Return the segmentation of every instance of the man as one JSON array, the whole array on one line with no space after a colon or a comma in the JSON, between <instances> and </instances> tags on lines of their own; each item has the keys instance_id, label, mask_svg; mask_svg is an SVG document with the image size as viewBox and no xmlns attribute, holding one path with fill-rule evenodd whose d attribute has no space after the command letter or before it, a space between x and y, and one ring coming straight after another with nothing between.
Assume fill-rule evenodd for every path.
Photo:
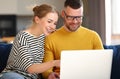
<instances>
[{"instance_id":1,"label":"man","mask_svg":"<svg viewBox=\"0 0 120 79\"><path fill-rule=\"evenodd\" d=\"M55 32L47 37L46 36L45 45L45 55L44 62L57 59L56 60L60 59L60 55L62 50L80 50L97 49L103 49L102 41L101 40L99 36L96 32L81 26L82 22L83 14L83 4L81 0L66 0L64 5L64 9L63 9L61 14L64 20L64 25L59 29ZM52 73L52 79L54 79L53 76L56 76L58 77L59 76L55 73L59 73L60 72L59 68L53 67L55 68L51 69L48 71L42 74L47 78L47 77L49 73L53 72L53 70L54 72L54 75Z\"/></svg>"}]
</instances>

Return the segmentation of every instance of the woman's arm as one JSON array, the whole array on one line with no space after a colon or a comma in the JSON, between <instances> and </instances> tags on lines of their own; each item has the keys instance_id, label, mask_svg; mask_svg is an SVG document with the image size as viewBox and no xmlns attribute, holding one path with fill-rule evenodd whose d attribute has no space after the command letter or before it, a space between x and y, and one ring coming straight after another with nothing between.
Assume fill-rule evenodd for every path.
<instances>
[{"instance_id":1,"label":"woman's arm","mask_svg":"<svg viewBox=\"0 0 120 79\"><path fill-rule=\"evenodd\" d=\"M60 60L53 60L51 61L50 61L42 63L38 63L34 64L29 67L28 67L27 71L30 73L40 73L44 72L49 69L53 67L60 67Z\"/></svg>"}]
</instances>

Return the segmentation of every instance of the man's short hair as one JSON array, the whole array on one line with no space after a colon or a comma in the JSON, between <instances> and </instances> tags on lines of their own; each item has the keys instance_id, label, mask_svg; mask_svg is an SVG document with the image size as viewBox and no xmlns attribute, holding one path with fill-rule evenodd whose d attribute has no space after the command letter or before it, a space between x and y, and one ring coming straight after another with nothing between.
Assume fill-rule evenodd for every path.
<instances>
[{"instance_id":1,"label":"man's short hair","mask_svg":"<svg viewBox=\"0 0 120 79\"><path fill-rule=\"evenodd\" d=\"M76 9L77 9L83 6L83 4L82 0L66 0L64 4L64 7L70 6L71 8Z\"/></svg>"}]
</instances>

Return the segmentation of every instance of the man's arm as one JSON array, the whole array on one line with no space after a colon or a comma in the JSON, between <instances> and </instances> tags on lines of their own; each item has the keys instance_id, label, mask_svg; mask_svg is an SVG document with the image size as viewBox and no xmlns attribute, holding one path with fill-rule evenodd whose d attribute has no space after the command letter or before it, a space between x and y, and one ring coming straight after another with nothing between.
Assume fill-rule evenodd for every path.
<instances>
[{"instance_id":1,"label":"man's arm","mask_svg":"<svg viewBox=\"0 0 120 79\"><path fill-rule=\"evenodd\" d=\"M53 60L54 60L54 56L52 50L51 52L51 48L49 44L49 38L48 40L46 36L45 43L44 49L45 47L45 53L43 62L47 62ZM44 79L48 79L49 74L53 72L53 68L50 69L42 73Z\"/></svg>"},{"instance_id":2,"label":"man's arm","mask_svg":"<svg viewBox=\"0 0 120 79\"><path fill-rule=\"evenodd\" d=\"M95 32L94 40L92 41L94 41L93 46L94 49L104 49L103 46L102 40L101 39L99 35Z\"/></svg>"}]
</instances>

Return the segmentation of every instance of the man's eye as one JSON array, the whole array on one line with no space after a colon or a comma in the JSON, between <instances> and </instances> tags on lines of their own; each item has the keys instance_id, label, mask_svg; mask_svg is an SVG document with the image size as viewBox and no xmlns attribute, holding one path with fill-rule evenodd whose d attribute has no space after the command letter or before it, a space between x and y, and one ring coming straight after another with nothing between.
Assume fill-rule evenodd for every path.
<instances>
[{"instance_id":1,"label":"man's eye","mask_svg":"<svg viewBox=\"0 0 120 79\"><path fill-rule=\"evenodd\" d=\"M68 16L68 18L75 18L72 16Z\"/></svg>"},{"instance_id":2,"label":"man's eye","mask_svg":"<svg viewBox=\"0 0 120 79\"><path fill-rule=\"evenodd\" d=\"M72 20L73 18L74 17L68 16L67 19Z\"/></svg>"}]
</instances>

